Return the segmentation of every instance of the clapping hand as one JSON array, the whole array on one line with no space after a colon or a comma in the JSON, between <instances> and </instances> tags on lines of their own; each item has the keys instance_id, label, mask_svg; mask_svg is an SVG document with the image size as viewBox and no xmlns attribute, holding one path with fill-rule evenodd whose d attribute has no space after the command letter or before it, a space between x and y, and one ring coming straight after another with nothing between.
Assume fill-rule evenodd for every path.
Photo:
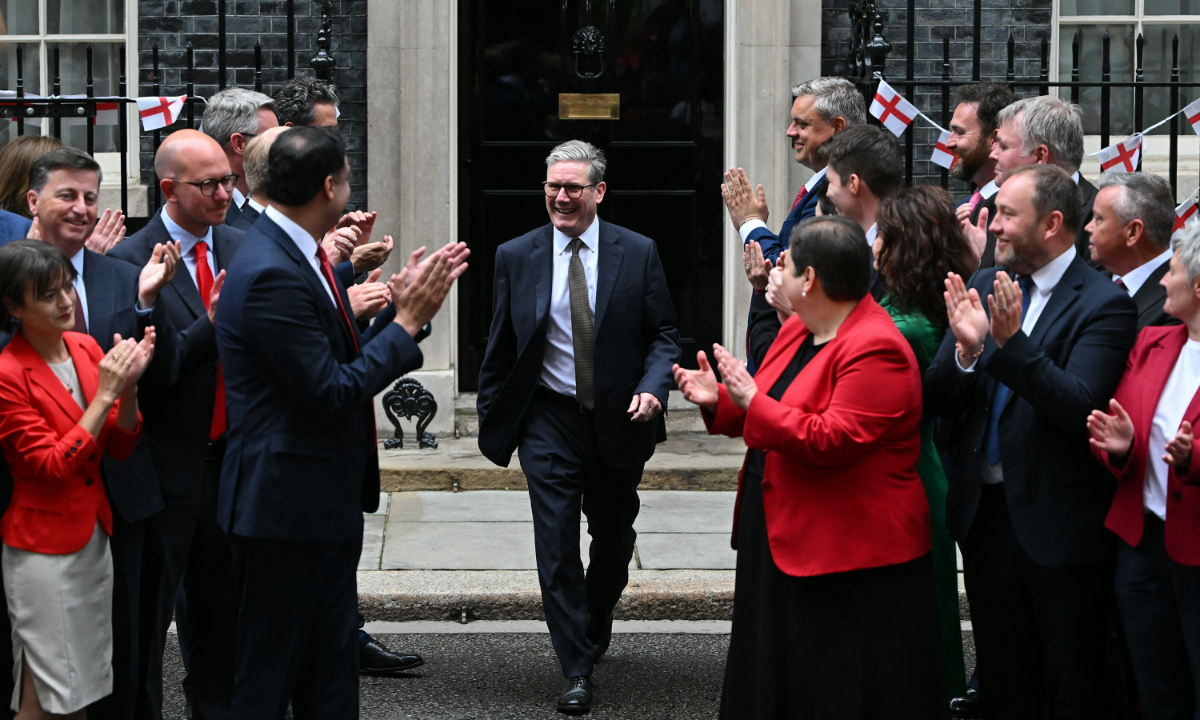
<instances>
[{"instance_id":1,"label":"clapping hand","mask_svg":"<svg viewBox=\"0 0 1200 720\"><path fill-rule=\"evenodd\" d=\"M1000 271L995 276L993 294L988 298L989 308L991 312L990 333L998 346L1002 347L1021 329L1022 315L1022 292L1018 284L1010 279L1006 272Z\"/></svg>"},{"instance_id":2,"label":"clapping hand","mask_svg":"<svg viewBox=\"0 0 1200 720\"><path fill-rule=\"evenodd\" d=\"M757 393L757 385L744 364L719 344L714 344L714 355L718 363L718 368L731 399L738 407L744 410L748 409L753 398Z\"/></svg>"},{"instance_id":3,"label":"clapping hand","mask_svg":"<svg viewBox=\"0 0 1200 720\"><path fill-rule=\"evenodd\" d=\"M743 168L731 168L724 173L725 181L722 185L722 195L735 230L751 219L758 219L765 223L769 215L769 211L765 197L763 186L759 184L753 191Z\"/></svg>"},{"instance_id":4,"label":"clapping hand","mask_svg":"<svg viewBox=\"0 0 1200 720\"><path fill-rule=\"evenodd\" d=\"M701 351L697 353L698 369L694 370L685 369L676 363L673 367L674 379L686 400L711 412L715 411L718 401L718 383L705 353Z\"/></svg>"},{"instance_id":5,"label":"clapping hand","mask_svg":"<svg viewBox=\"0 0 1200 720\"><path fill-rule=\"evenodd\" d=\"M337 223L336 228L356 228L359 233L356 245L364 245L370 242L370 239L377 216L376 212L353 211L342 216Z\"/></svg>"},{"instance_id":6,"label":"clapping hand","mask_svg":"<svg viewBox=\"0 0 1200 720\"><path fill-rule=\"evenodd\" d=\"M325 253L332 267L336 268L351 257L360 236L360 231L356 226L335 228L326 233L321 242L321 246Z\"/></svg>"},{"instance_id":7,"label":"clapping hand","mask_svg":"<svg viewBox=\"0 0 1200 720\"><path fill-rule=\"evenodd\" d=\"M755 290L761 291L767 289L769 274L773 267L771 261L764 258L760 244L754 240L744 245L743 256L743 263L746 276Z\"/></svg>"},{"instance_id":8,"label":"clapping hand","mask_svg":"<svg viewBox=\"0 0 1200 720\"><path fill-rule=\"evenodd\" d=\"M91 234L85 242L87 249L100 254L104 254L124 239L126 234L123 212L106 209L96 224Z\"/></svg>"},{"instance_id":9,"label":"clapping hand","mask_svg":"<svg viewBox=\"0 0 1200 720\"><path fill-rule=\"evenodd\" d=\"M452 250L456 245L451 243L414 267L407 266L398 274L392 276L388 283L388 287L396 306L395 322L403 327L410 335L415 336L436 314L454 282L469 266L461 260L470 255L468 250L459 253ZM410 264L414 261L410 256Z\"/></svg>"},{"instance_id":10,"label":"clapping hand","mask_svg":"<svg viewBox=\"0 0 1200 720\"><path fill-rule=\"evenodd\" d=\"M1161 459L1168 465L1174 465L1179 472L1186 472L1191 466L1193 442L1194 441L1193 426L1186 420L1182 422L1175 438L1168 442L1165 447L1165 453Z\"/></svg>"},{"instance_id":11,"label":"clapping hand","mask_svg":"<svg viewBox=\"0 0 1200 720\"><path fill-rule=\"evenodd\" d=\"M210 293L210 301L207 313L210 323L215 324L215 320L219 298L226 274L224 270L221 270L214 280Z\"/></svg>"},{"instance_id":12,"label":"clapping hand","mask_svg":"<svg viewBox=\"0 0 1200 720\"><path fill-rule=\"evenodd\" d=\"M769 273L766 297L768 304L776 310L781 323L786 321L794 312L790 300L784 292L782 287L784 258L788 251L782 251L775 266Z\"/></svg>"},{"instance_id":13,"label":"clapping hand","mask_svg":"<svg viewBox=\"0 0 1200 720\"><path fill-rule=\"evenodd\" d=\"M159 243L154 246L151 259L142 270L139 279L139 308L145 310L153 307L161 290L172 279L181 260L181 245L179 241L163 244Z\"/></svg>"},{"instance_id":14,"label":"clapping hand","mask_svg":"<svg viewBox=\"0 0 1200 720\"><path fill-rule=\"evenodd\" d=\"M134 356L139 344L131 339L122 340L120 335L115 335L113 347L99 363L99 376L98 387L94 401L111 406L126 389L131 370L138 359Z\"/></svg>"},{"instance_id":15,"label":"clapping hand","mask_svg":"<svg viewBox=\"0 0 1200 720\"><path fill-rule=\"evenodd\" d=\"M390 256L393 248L393 240L391 236L385 235L382 242L361 244L354 248L351 254L350 259L356 273L369 272L378 268L384 264Z\"/></svg>"},{"instance_id":16,"label":"clapping hand","mask_svg":"<svg viewBox=\"0 0 1200 720\"><path fill-rule=\"evenodd\" d=\"M949 322L949 326L960 346L960 362L965 367L973 363L975 358L989 332L989 321L978 293L974 288L967 289L961 276L950 272L945 282L946 291L944 295Z\"/></svg>"},{"instance_id":17,"label":"clapping hand","mask_svg":"<svg viewBox=\"0 0 1200 720\"><path fill-rule=\"evenodd\" d=\"M971 211L968 203L958 207L958 217L964 235L968 241L976 261L979 262L987 243L987 230L989 222L989 212L988 208L982 208L976 224L970 223L969 216Z\"/></svg>"},{"instance_id":18,"label":"clapping hand","mask_svg":"<svg viewBox=\"0 0 1200 720\"><path fill-rule=\"evenodd\" d=\"M1096 409L1087 417L1087 426L1091 436L1089 442L1093 449L1105 451L1118 465L1123 463L1125 457L1131 448L1134 436L1134 427L1128 414L1116 399L1111 399L1109 405L1112 414L1108 414Z\"/></svg>"},{"instance_id":19,"label":"clapping hand","mask_svg":"<svg viewBox=\"0 0 1200 720\"><path fill-rule=\"evenodd\" d=\"M391 293L386 284L378 281L382 270L374 269L364 283L353 285L347 289L352 311L356 320L372 319L382 311L391 300Z\"/></svg>"}]
</instances>

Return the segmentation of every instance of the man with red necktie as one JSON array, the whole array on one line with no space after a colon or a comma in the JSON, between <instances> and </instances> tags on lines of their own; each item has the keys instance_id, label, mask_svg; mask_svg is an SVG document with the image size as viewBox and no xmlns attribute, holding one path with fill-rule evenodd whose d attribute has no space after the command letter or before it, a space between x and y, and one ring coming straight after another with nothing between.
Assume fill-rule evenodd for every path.
<instances>
[{"instance_id":1,"label":"man with red necktie","mask_svg":"<svg viewBox=\"0 0 1200 720\"><path fill-rule=\"evenodd\" d=\"M147 640L145 702L150 717L162 718L163 649L181 585L190 601L177 612L180 640L187 653L189 699L195 719L227 716L233 681L233 636L235 619L229 540L216 524L217 489L225 445L225 406L213 321L222 279L241 243L243 232L224 223L236 180L224 151L214 139L195 130L179 130L165 138L154 160L166 206L145 228L111 250L108 255L140 265L146 262L156 244L178 242L186 272L177 272L159 297L178 334L179 377L174 385L161 392L143 392L140 401L165 507L155 520L151 536L154 563L147 563L144 582L151 583L143 613L150 636Z\"/></svg>"},{"instance_id":2,"label":"man with red necktie","mask_svg":"<svg viewBox=\"0 0 1200 720\"><path fill-rule=\"evenodd\" d=\"M231 717L235 720L283 720L290 702L296 717L358 717L359 646L352 629L357 609L356 570L361 552L364 513L376 510L379 499L379 477L373 399L399 376L421 367L422 357L415 338L441 306L455 279L466 269L462 254L441 249L420 266L407 267L388 282L395 308L384 311L364 334L350 318L348 293L316 241L340 218L349 197L349 168L343 139L335 129L296 127L277 137L269 152L268 194L272 203L247 234L222 290L215 323L226 393L228 425L216 518L232 542L238 615Z\"/></svg>"}]
</instances>

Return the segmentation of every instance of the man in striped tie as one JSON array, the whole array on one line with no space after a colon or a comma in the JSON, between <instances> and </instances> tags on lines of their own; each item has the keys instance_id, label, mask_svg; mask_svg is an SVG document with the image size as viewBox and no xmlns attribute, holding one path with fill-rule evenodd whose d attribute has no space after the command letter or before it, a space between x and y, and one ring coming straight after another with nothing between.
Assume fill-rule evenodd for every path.
<instances>
[{"instance_id":1,"label":"man in striped tie","mask_svg":"<svg viewBox=\"0 0 1200 720\"><path fill-rule=\"evenodd\" d=\"M495 261L493 319L478 386L479 446L486 458L507 467L515 449L527 479L534 520L535 550L547 625L567 683L556 704L559 712L575 715L589 712L592 705L592 669L609 645L615 607L627 583L635 536L633 523L641 506L636 491L645 463L665 436L664 412L679 350L675 314L655 243L648 238L597 218L597 208L605 195L605 154L584 141L568 141L553 149L546 161L545 200L551 223L499 246ZM581 509L592 539L586 576L578 549Z\"/></svg>"}]
</instances>

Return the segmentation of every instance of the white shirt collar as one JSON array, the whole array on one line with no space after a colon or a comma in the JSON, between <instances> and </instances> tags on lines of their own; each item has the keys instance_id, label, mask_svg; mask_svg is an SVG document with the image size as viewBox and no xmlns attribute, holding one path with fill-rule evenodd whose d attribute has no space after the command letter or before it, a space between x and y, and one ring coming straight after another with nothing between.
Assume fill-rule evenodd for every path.
<instances>
[{"instance_id":1,"label":"white shirt collar","mask_svg":"<svg viewBox=\"0 0 1200 720\"><path fill-rule=\"evenodd\" d=\"M979 189L979 193L984 200L989 199L998 192L999 186L994 179Z\"/></svg>"},{"instance_id":2,"label":"white shirt collar","mask_svg":"<svg viewBox=\"0 0 1200 720\"><path fill-rule=\"evenodd\" d=\"M1080 183L1081 177L1081 176L1078 170L1072 174L1072 178L1077 185Z\"/></svg>"},{"instance_id":3,"label":"white shirt collar","mask_svg":"<svg viewBox=\"0 0 1200 720\"><path fill-rule=\"evenodd\" d=\"M599 236L599 222L597 217L588 228L580 235L580 239L587 248L593 252L597 251ZM572 239L560 231L555 227L553 231L556 253L560 254L564 252Z\"/></svg>"},{"instance_id":4,"label":"white shirt collar","mask_svg":"<svg viewBox=\"0 0 1200 720\"><path fill-rule=\"evenodd\" d=\"M1113 276L1114 281L1121 280L1130 296L1134 296L1146 282L1150 275L1163 264L1170 261L1173 254L1172 250L1168 249L1158 256L1131 271L1125 276Z\"/></svg>"},{"instance_id":5,"label":"white shirt collar","mask_svg":"<svg viewBox=\"0 0 1200 720\"><path fill-rule=\"evenodd\" d=\"M1073 244L1068 250L1036 271L1031 276L1036 286L1037 292L1043 295L1051 294L1074 259L1078 254Z\"/></svg>"},{"instance_id":6,"label":"white shirt collar","mask_svg":"<svg viewBox=\"0 0 1200 720\"><path fill-rule=\"evenodd\" d=\"M266 210L266 207L258 203L251 197L247 199L249 206L256 210L260 215Z\"/></svg>"},{"instance_id":7,"label":"white shirt collar","mask_svg":"<svg viewBox=\"0 0 1200 720\"><path fill-rule=\"evenodd\" d=\"M869 245L873 245L875 240L877 236L877 223L871 226L866 232L867 241Z\"/></svg>"},{"instance_id":8,"label":"white shirt collar","mask_svg":"<svg viewBox=\"0 0 1200 720\"><path fill-rule=\"evenodd\" d=\"M318 247L318 243L308 231L284 215L273 206L269 206L264 213L283 230L295 244L306 259L315 258Z\"/></svg>"},{"instance_id":9,"label":"white shirt collar","mask_svg":"<svg viewBox=\"0 0 1200 720\"><path fill-rule=\"evenodd\" d=\"M181 254L186 256L193 251L196 244L201 241L206 242L210 251L213 249L212 230L211 225L203 237L197 237L185 230L172 219L165 207L161 213L161 218L170 238L181 243Z\"/></svg>"},{"instance_id":10,"label":"white shirt collar","mask_svg":"<svg viewBox=\"0 0 1200 720\"><path fill-rule=\"evenodd\" d=\"M811 192L815 186L825 178L828 169L827 166L816 172L804 185L806 192Z\"/></svg>"},{"instance_id":11,"label":"white shirt collar","mask_svg":"<svg viewBox=\"0 0 1200 720\"><path fill-rule=\"evenodd\" d=\"M232 203L240 209L244 205L246 198L235 186L232 190Z\"/></svg>"}]
</instances>

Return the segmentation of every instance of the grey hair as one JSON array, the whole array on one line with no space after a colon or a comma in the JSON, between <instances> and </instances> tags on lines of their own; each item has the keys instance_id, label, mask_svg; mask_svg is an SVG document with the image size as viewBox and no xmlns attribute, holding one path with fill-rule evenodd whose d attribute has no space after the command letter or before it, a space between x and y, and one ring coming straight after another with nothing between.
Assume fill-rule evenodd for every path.
<instances>
[{"instance_id":1,"label":"grey hair","mask_svg":"<svg viewBox=\"0 0 1200 720\"><path fill-rule=\"evenodd\" d=\"M560 144L553 149L546 158L547 169L559 162L588 162L588 181L595 185L603 181L607 165L607 161L603 152L586 141L578 140L571 140Z\"/></svg>"},{"instance_id":2,"label":"grey hair","mask_svg":"<svg viewBox=\"0 0 1200 720\"><path fill-rule=\"evenodd\" d=\"M268 157L273 138L260 136L252 139L246 146L243 158L243 167L249 191L252 196L258 194L266 192L269 176L269 170Z\"/></svg>"},{"instance_id":3,"label":"grey hair","mask_svg":"<svg viewBox=\"0 0 1200 720\"><path fill-rule=\"evenodd\" d=\"M211 137L224 148L234 133L254 135L258 133L258 110L263 109L275 110L274 100L265 94L241 88L230 88L217 93L210 98L202 118L202 131Z\"/></svg>"},{"instance_id":4,"label":"grey hair","mask_svg":"<svg viewBox=\"0 0 1200 720\"><path fill-rule=\"evenodd\" d=\"M1190 222L1173 238L1172 245L1174 251L1179 253L1179 260L1187 275L1189 284L1195 281L1200 275L1200 222Z\"/></svg>"},{"instance_id":5,"label":"grey hair","mask_svg":"<svg viewBox=\"0 0 1200 720\"><path fill-rule=\"evenodd\" d=\"M1121 191L1113 204L1114 211L1121 225L1126 225L1139 218L1143 223L1146 235L1154 244L1165 250L1170 246L1173 226L1175 221L1174 198L1170 184L1165 178L1149 173L1138 172L1134 173L1106 173L1102 175L1098 184L1099 189L1117 186Z\"/></svg>"},{"instance_id":6,"label":"grey hair","mask_svg":"<svg viewBox=\"0 0 1200 720\"><path fill-rule=\"evenodd\" d=\"M847 126L865 125L867 112L864 98L852 82L840 77L820 77L796 85L791 91L793 98L808 96L814 97L814 107L826 123L831 123L835 117L843 117Z\"/></svg>"},{"instance_id":7,"label":"grey hair","mask_svg":"<svg viewBox=\"0 0 1200 720\"><path fill-rule=\"evenodd\" d=\"M1077 171L1082 162L1084 146L1084 133L1081 107L1053 96L1039 96L1020 100L1002 109L998 116L998 126L1017 121L1018 115L1023 156L1028 156L1040 145L1045 145L1053 156L1055 163L1072 173Z\"/></svg>"}]
</instances>

